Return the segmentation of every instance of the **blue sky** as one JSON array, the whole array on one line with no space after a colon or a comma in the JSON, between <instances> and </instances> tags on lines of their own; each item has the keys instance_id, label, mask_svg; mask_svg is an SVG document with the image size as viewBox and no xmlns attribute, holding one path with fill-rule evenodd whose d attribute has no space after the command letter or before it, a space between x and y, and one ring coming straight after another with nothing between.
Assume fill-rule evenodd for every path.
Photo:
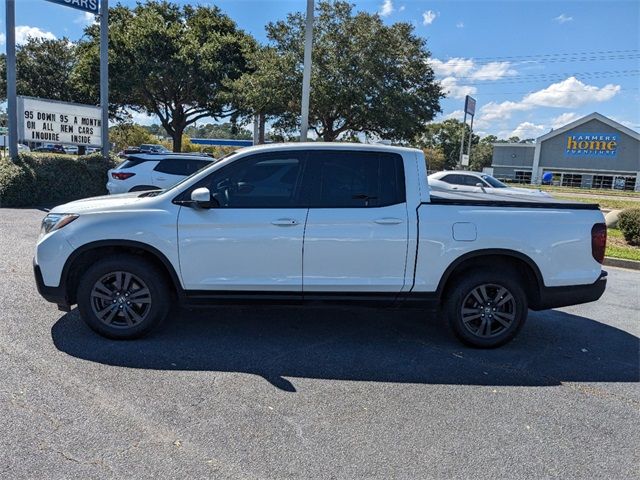
<instances>
[{"instance_id":1,"label":"blue sky","mask_svg":"<svg viewBox=\"0 0 640 480\"><path fill-rule=\"evenodd\" d=\"M496 134L502 137L517 135L522 138L538 136L596 110L638 131L640 126L640 1L428 1L376 0L354 2L358 10L380 13L386 23L401 21L413 23L417 34L425 38L433 57L433 66L449 97L442 101L443 114L439 118L460 118L465 94L472 94L478 101L474 130L482 134ZM80 38L84 27L92 19L81 12L41 0L17 0L16 22L18 42L27 35ZM202 0L181 3L217 4L243 28L261 41L266 41L264 27L268 22L283 19L288 12L304 9L305 1ZM0 18L4 32L4 8L0 8ZM136 116L137 121L148 123L153 119ZM123 0L123 4L134 5L134 1ZM2 33L0 43L5 44Z\"/></svg>"}]
</instances>

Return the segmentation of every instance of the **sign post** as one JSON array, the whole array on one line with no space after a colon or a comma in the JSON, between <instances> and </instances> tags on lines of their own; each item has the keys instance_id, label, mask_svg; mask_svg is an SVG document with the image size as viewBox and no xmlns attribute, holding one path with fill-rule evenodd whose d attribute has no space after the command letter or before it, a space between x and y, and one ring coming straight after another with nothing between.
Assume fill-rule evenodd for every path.
<instances>
[{"instance_id":1,"label":"sign post","mask_svg":"<svg viewBox=\"0 0 640 480\"><path fill-rule=\"evenodd\" d=\"M47 0L49 2L73 8L98 15L100 15L100 105L102 110L101 115L101 144L103 156L107 156L109 151L108 130L108 0ZM18 126L17 103L16 73L15 28L15 0L6 0L6 41L7 85L7 109L9 133L8 137L9 149L9 155L13 161L17 156Z\"/></svg>"},{"instance_id":2,"label":"sign post","mask_svg":"<svg viewBox=\"0 0 640 480\"><path fill-rule=\"evenodd\" d=\"M8 134L9 152L10 159L15 162L18 154L17 141L17 106L16 102L17 98L16 75L16 59L15 36L15 0L6 0L6 54L7 76L7 122L9 130Z\"/></svg>"},{"instance_id":3,"label":"sign post","mask_svg":"<svg viewBox=\"0 0 640 480\"><path fill-rule=\"evenodd\" d=\"M463 131L461 137L460 157L459 163L463 166L469 166L469 159L471 151L472 132L474 115L475 115L476 100L468 95L465 98L464 116L463 123ZM471 123L469 135L469 141L468 154L464 155L464 150L465 132L464 128L466 124L467 113L471 116Z\"/></svg>"},{"instance_id":4,"label":"sign post","mask_svg":"<svg viewBox=\"0 0 640 480\"><path fill-rule=\"evenodd\" d=\"M108 0L101 0L100 11L100 103L102 110L102 154L105 158L108 156L110 148L108 133L109 116L108 111L109 104L108 99Z\"/></svg>"}]
</instances>

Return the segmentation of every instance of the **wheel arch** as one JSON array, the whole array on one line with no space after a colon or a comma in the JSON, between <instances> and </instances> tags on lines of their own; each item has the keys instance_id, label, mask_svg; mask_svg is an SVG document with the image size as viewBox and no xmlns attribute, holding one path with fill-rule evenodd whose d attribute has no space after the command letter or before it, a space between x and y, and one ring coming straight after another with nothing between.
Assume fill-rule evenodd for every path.
<instances>
[{"instance_id":1,"label":"wheel arch","mask_svg":"<svg viewBox=\"0 0 640 480\"><path fill-rule=\"evenodd\" d=\"M61 280L68 302L72 305L77 303L76 293L81 274L87 266L96 260L110 254L126 253L138 255L159 267L173 287L179 297L183 297L183 290L177 273L172 264L162 252L153 246L138 241L126 240L102 240L88 243L75 250L66 261L62 273Z\"/></svg>"},{"instance_id":2,"label":"wheel arch","mask_svg":"<svg viewBox=\"0 0 640 480\"><path fill-rule=\"evenodd\" d=\"M493 266L497 264L506 265L515 269L517 274L523 279L525 291L527 295L530 307L535 308L540 301L540 293L541 289L544 285L543 278L538 266L529 256L517 251L506 249L483 249L467 253L455 259L447 268L441 278L437 290L437 296L442 301L446 291L454 278L473 268L478 268L489 264Z\"/></svg>"}]
</instances>

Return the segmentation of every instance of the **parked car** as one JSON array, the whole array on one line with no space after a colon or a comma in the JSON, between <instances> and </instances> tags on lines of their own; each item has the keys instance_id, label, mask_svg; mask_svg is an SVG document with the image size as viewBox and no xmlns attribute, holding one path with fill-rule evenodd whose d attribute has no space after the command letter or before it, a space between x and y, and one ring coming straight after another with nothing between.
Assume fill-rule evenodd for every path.
<instances>
[{"instance_id":1,"label":"parked car","mask_svg":"<svg viewBox=\"0 0 640 480\"><path fill-rule=\"evenodd\" d=\"M429 191L423 151L408 148L332 143L296 143L251 147L239 150L164 191L91 198L55 207L44 219L34 262L36 282L43 297L67 311L77 303L81 318L96 332L111 338L126 339L142 336L162 322L175 300L191 305L258 302L305 303L329 302L442 309L453 331L464 342L477 347L496 347L512 339L523 326L529 308L537 310L595 301L604 293L607 275L602 269L607 231L598 205L534 197L488 198L485 194Z\"/></svg>"},{"instance_id":2,"label":"parked car","mask_svg":"<svg viewBox=\"0 0 640 480\"><path fill-rule=\"evenodd\" d=\"M18 153L26 153L31 152L31 149L26 145L18 143Z\"/></svg>"},{"instance_id":3,"label":"parked car","mask_svg":"<svg viewBox=\"0 0 640 480\"><path fill-rule=\"evenodd\" d=\"M73 155L78 155L79 151L79 147L78 146L70 145L66 145L62 147L64 148L65 153Z\"/></svg>"},{"instance_id":4,"label":"parked car","mask_svg":"<svg viewBox=\"0 0 640 480\"><path fill-rule=\"evenodd\" d=\"M129 155L141 153L141 151L139 147L133 147L129 146L117 153L118 157L123 158L127 158Z\"/></svg>"},{"instance_id":5,"label":"parked car","mask_svg":"<svg viewBox=\"0 0 640 480\"><path fill-rule=\"evenodd\" d=\"M150 190L155 190L168 188L183 179L212 163L214 159L206 155L143 153L130 155L117 167L108 171L106 189L112 194Z\"/></svg>"},{"instance_id":6,"label":"parked car","mask_svg":"<svg viewBox=\"0 0 640 480\"><path fill-rule=\"evenodd\" d=\"M506 195L526 195L544 197L550 197L549 194L538 189L511 187L503 183L492 176L484 173L469 171L441 171L429 175L430 180L437 180L440 182L433 182L432 188L445 191L449 190Z\"/></svg>"},{"instance_id":7,"label":"parked car","mask_svg":"<svg viewBox=\"0 0 640 480\"><path fill-rule=\"evenodd\" d=\"M66 154L67 153L64 148L63 146L58 144L59 145L46 145L38 147L32 150L35 152L46 153Z\"/></svg>"},{"instance_id":8,"label":"parked car","mask_svg":"<svg viewBox=\"0 0 640 480\"><path fill-rule=\"evenodd\" d=\"M158 144L141 144L139 148L141 152L152 153L168 153L171 151L162 145Z\"/></svg>"}]
</instances>

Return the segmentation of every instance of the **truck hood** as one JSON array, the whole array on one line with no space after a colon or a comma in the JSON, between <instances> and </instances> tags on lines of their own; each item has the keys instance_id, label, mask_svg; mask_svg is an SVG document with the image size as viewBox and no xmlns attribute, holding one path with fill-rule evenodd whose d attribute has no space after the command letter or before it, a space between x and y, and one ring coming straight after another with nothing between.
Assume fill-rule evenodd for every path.
<instances>
[{"instance_id":1,"label":"truck hood","mask_svg":"<svg viewBox=\"0 0 640 480\"><path fill-rule=\"evenodd\" d=\"M120 194L92 197L71 202L57 206L50 211L50 213L95 213L105 211L117 211L137 209L153 201L155 195L148 196L150 192L133 192Z\"/></svg>"}]
</instances>

